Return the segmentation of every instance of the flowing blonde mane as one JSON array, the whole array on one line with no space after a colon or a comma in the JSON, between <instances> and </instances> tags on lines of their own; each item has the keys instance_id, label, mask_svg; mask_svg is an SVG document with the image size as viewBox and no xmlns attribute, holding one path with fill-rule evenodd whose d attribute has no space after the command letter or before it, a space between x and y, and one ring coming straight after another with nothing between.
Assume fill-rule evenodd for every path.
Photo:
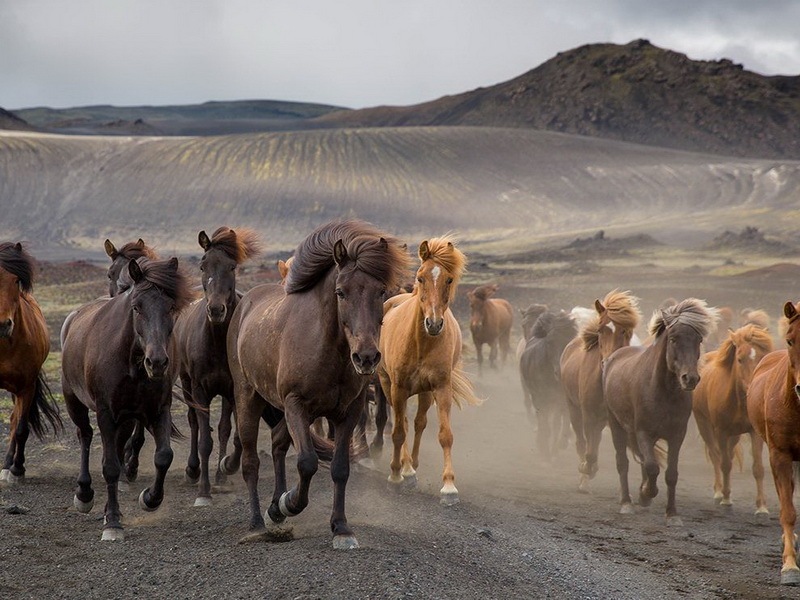
<instances>
[{"instance_id":1,"label":"flowing blonde mane","mask_svg":"<svg viewBox=\"0 0 800 600\"><path fill-rule=\"evenodd\" d=\"M688 298L671 307L664 310L659 310L654 313L649 325L649 334L657 338L669 327L675 324L684 324L693 328L704 338L709 334L714 331L719 320L719 312L716 308L708 307L706 301L694 298Z\"/></svg>"},{"instance_id":2,"label":"flowing blonde mane","mask_svg":"<svg viewBox=\"0 0 800 600\"><path fill-rule=\"evenodd\" d=\"M467 265L467 258L455 245L456 241L450 234L445 236L434 238L427 240L428 251L430 255L428 260L433 260L433 262L451 274L453 278L453 282L450 289L450 297L451 301L455 297L456 289L465 270Z\"/></svg>"},{"instance_id":3,"label":"flowing blonde mane","mask_svg":"<svg viewBox=\"0 0 800 600\"><path fill-rule=\"evenodd\" d=\"M602 303L606 310L606 315L615 326L632 331L638 326L641 318L641 313L639 309L639 299L627 291L613 290L606 295ZM601 315L596 316L586 323L580 333L585 350L590 350L599 344Z\"/></svg>"},{"instance_id":4,"label":"flowing blonde mane","mask_svg":"<svg viewBox=\"0 0 800 600\"><path fill-rule=\"evenodd\" d=\"M768 332L763 328L754 324L748 324L735 331L731 331L728 336L722 343L719 348L714 354L713 361L717 366L730 366L735 358L736 352L736 348L738 344L747 343L759 353L763 355L773 350L773 344L772 339Z\"/></svg>"}]
</instances>

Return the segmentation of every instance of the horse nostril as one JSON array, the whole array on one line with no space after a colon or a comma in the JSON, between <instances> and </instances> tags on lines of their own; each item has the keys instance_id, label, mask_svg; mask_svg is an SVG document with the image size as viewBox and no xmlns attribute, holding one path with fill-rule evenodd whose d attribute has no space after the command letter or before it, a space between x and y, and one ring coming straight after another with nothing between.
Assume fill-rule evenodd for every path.
<instances>
[{"instance_id":1,"label":"horse nostril","mask_svg":"<svg viewBox=\"0 0 800 600\"><path fill-rule=\"evenodd\" d=\"M431 318L427 317L424 320L424 325L426 329L430 329L432 324Z\"/></svg>"},{"instance_id":2,"label":"horse nostril","mask_svg":"<svg viewBox=\"0 0 800 600\"><path fill-rule=\"evenodd\" d=\"M800 397L800 384L799 384L795 386L795 392L798 397Z\"/></svg>"}]
</instances>

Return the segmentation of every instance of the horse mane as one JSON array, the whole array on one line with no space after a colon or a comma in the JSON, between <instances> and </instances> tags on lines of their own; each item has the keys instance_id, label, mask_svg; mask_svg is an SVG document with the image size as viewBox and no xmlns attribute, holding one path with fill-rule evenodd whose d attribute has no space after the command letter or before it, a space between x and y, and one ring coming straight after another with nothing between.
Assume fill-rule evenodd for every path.
<instances>
[{"instance_id":1,"label":"horse mane","mask_svg":"<svg viewBox=\"0 0 800 600\"><path fill-rule=\"evenodd\" d=\"M214 247L220 249L238 265L256 256L262 252L262 246L255 231L247 228L242 228L234 230L226 226L221 226L212 235L210 242L210 247Z\"/></svg>"},{"instance_id":2,"label":"horse mane","mask_svg":"<svg viewBox=\"0 0 800 600\"><path fill-rule=\"evenodd\" d=\"M138 242L127 242L118 250L116 256L120 256L129 260L144 257L151 260L157 260L158 256L154 249L146 245L139 245Z\"/></svg>"},{"instance_id":3,"label":"horse mane","mask_svg":"<svg viewBox=\"0 0 800 600\"><path fill-rule=\"evenodd\" d=\"M467 258L455 245L455 240L451 235L446 235L441 237L429 239L428 244L429 259L433 261L452 274L453 278L453 282L450 289L450 301L455 297L456 290L467 264Z\"/></svg>"},{"instance_id":4,"label":"horse mane","mask_svg":"<svg viewBox=\"0 0 800 600\"><path fill-rule=\"evenodd\" d=\"M565 334L570 338L574 336L576 332L576 325L570 315L562 310L558 312L544 311L537 319L533 326L531 336L535 338L545 338L561 334Z\"/></svg>"},{"instance_id":5,"label":"horse mane","mask_svg":"<svg viewBox=\"0 0 800 600\"><path fill-rule=\"evenodd\" d=\"M176 270L172 259L164 260L152 260L143 257L135 260L142 270L143 280L134 284L132 294L135 295L139 292L155 288L169 297L175 302L177 312L181 311L194 300L194 293L191 288L188 278L180 268Z\"/></svg>"},{"instance_id":6,"label":"horse mane","mask_svg":"<svg viewBox=\"0 0 800 600\"><path fill-rule=\"evenodd\" d=\"M27 251L24 245L11 242L0 243L0 267L6 270L19 279L20 285L23 292L27 293L31 292L36 272L36 264L34 259Z\"/></svg>"},{"instance_id":7,"label":"horse mane","mask_svg":"<svg viewBox=\"0 0 800 600\"><path fill-rule=\"evenodd\" d=\"M484 301L488 299L494 295L498 288L497 284L485 284L475 288L472 292L473 296L480 300Z\"/></svg>"},{"instance_id":8,"label":"horse mane","mask_svg":"<svg viewBox=\"0 0 800 600\"><path fill-rule=\"evenodd\" d=\"M602 303L606 310L606 314L611 322L616 326L633 331L638 326L641 316L639 308L639 299L627 291L612 290L605 297ZM588 322L584 326L580 333L585 350L590 350L597 346L599 342L601 316L597 314Z\"/></svg>"},{"instance_id":9,"label":"horse mane","mask_svg":"<svg viewBox=\"0 0 800 600\"><path fill-rule=\"evenodd\" d=\"M716 352L712 362L721 367L731 367L735 358L736 344L743 342L750 344L755 350L762 354L772 351L773 347L772 339L767 330L755 324L748 324L735 331L731 331Z\"/></svg>"},{"instance_id":10,"label":"horse mane","mask_svg":"<svg viewBox=\"0 0 800 600\"><path fill-rule=\"evenodd\" d=\"M675 324L684 324L693 328L704 338L715 329L719 318L719 312L716 308L708 307L706 301L694 298L688 298L669 308L662 310L658 310L654 313L649 325L649 334L657 338L669 327Z\"/></svg>"},{"instance_id":11,"label":"horse mane","mask_svg":"<svg viewBox=\"0 0 800 600\"><path fill-rule=\"evenodd\" d=\"M319 227L305 238L296 249L293 262L286 281L285 288L287 294L298 293L310 289L334 266L334 247L337 241L341 240L346 249L349 261L354 261L355 268L372 276L380 281L389 289L393 289L406 278L409 265L409 256L396 237L383 233L371 224L359 220L332 221Z\"/></svg>"},{"instance_id":12,"label":"horse mane","mask_svg":"<svg viewBox=\"0 0 800 600\"><path fill-rule=\"evenodd\" d=\"M763 310L759 309L755 310L747 310L742 313L743 325L748 325L750 324L755 325L764 329L769 329L770 323L769 315Z\"/></svg>"}]
</instances>

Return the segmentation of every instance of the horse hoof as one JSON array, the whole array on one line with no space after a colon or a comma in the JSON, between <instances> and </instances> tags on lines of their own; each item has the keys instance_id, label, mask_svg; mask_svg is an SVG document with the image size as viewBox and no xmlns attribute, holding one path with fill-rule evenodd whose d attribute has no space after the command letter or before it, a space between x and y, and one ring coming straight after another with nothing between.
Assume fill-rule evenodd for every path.
<instances>
[{"instance_id":1,"label":"horse hoof","mask_svg":"<svg viewBox=\"0 0 800 600\"><path fill-rule=\"evenodd\" d=\"M724 497L721 491L715 491L713 497L713 501L714 499L715 503L720 503L720 502L723 498Z\"/></svg>"},{"instance_id":2,"label":"horse hoof","mask_svg":"<svg viewBox=\"0 0 800 600\"><path fill-rule=\"evenodd\" d=\"M367 457L359 460L355 463L359 469L359 470L363 471L376 470L376 466L374 461L371 458Z\"/></svg>"},{"instance_id":3,"label":"horse hoof","mask_svg":"<svg viewBox=\"0 0 800 600\"><path fill-rule=\"evenodd\" d=\"M212 501L211 497L199 496L194 502L193 507L207 507L212 505Z\"/></svg>"},{"instance_id":4,"label":"horse hoof","mask_svg":"<svg viewBox=\"0 0 800 600\"><path fill-rule=\"evenodd\" d=\"M224 456L220 461L218 466L218 470L225 475L231 475L235 474L238 470L238 466L235 468L228 464L229 456Z\"/></svg>"},{"instance_id":5,"label":"horse hoof","mask_svg":"<svg viewBox=\"0 0 800 600\"><path fill-rule=\"evenodd\" d=\"M278 507L280 511L285 517L290 517L295 516L299 513L292 512L289 508L287 504L289 494L294 490L290 490L285 492L281 495L278 503Z\"/></svg>"},{"instance_id":6,"label":"horse hoof","mask_svg":"<svg viewBox=\"0 0 800 600\"><path fill-rule=\"evenodd\" d=\"M0 471L0 481L8 481L8 477L10 473L9 469L3 469L1 470Z\"/></svg>"},{"instance_id":7,"label":"horse hoof","mask_svg":"<svg viewBox=\"0 0 800 600\"><path fill-rule=\"evenodd\" d=\"M145 488L140 494L138 498L139 507L148 512L152 512L158 509L161 503L160 501L152 507L148 502L149 492L149 488Z\"/></svg>"},{"instance_id":8,"label":"horse hoof","mask_svg":"<svg viewBox=\"0 0 800 600\"><path fill-rule=\"evenodd\" d=\"M101 541L124 541L124 530L120 528L105 528L102 534Z\"/></svg>"},{"instance_id":9,"label":"horse hoof","mask_svg":"<svg viewBox=\"0 0 800 600\"><path fill-rule=\"evenodd\" d=\"M383 445L377 445L373 443L370 447L370 456L377 458L381 457L382 455L383 449Z\"/></svg>"},{"instance_id":10,"label":"horse hoof","mask_svg":"<svg viewBox=\"0 0 800 600\"><path fill-rule=\"evenodd\" d=\"M90 512L94 505L94 498L93 498L87 502L82 502L76 494L73 498L73 506L77 511L85 514Z\"/></svg>"},{"instance_id":11,"label":"horse hoof","mask_svg":"<svg viewBox=\"0 0 800 600\"><path fill-rule=\"evenodd\" d=\"M118 482L117 486L118 492L125 493L129 491L130 489L129 483L120 479Z\"/></svg>"},{"instance_id":12,"label":"horse hoof","mask_svg":"<svg viewBox=\"0 0 800 600\"><path fill-rule=\"evenodd\" d=\"M338 535L333 538L333 548L336 550L347 550L358 549L359 545L357 540L354 536L350 535Z\"/></svg>"},{"instance_id":13,"label":"horse hoof","mask_svg":"<svg viewBox=\"0 0 800 600\"><path fill-rule=\"evenodd\" d=\"M769 515L769 511L766 506L759 506L755 511L755 516L767 516Z\"/></svg>"},{"instance_id":14,"label":"horse hoof","mask_svg":"<svg viewBox=\"0 0 800 600\"><path fill-rule=\"evenodd\" d=\"M723 498L719 503L720 506L724 506L729 507L733 505L733 502L729 499L731 498Z\"/></svg>"},{"instance_id":15,"label":"horse hoof","mask_svg":"<svg viewBox=\"0 0 800 600\"><path fill-rule=\"evenodd\" d=\"M619 514L626 515L630 515L635 513L634 509L632 504L630 503L625 503L620 506Z\"/></svg>"},{"instance_id":16,"label":"horse hoof","mask_svg":"<svg viewBox=\"0 0 800 600\"><path fill-rule=\"evenodd\" d=\"M586 494L590 494L590 489L588 477L582 476L579 482L577 489L579 493Z\"/></svg>"},{"instance_id":17,"label":"horse hoof","mask_svg":"<svg viewBox=\"0 0 800 600\"><path fill-rule=\"evenodd\" d=\"M417 477L415 472L411 474L403 477L402 485L404 489L416 489L418 485Z\"/></svg>"},{"instance_id":18,"label":"horse hoof","mask_svg":"<svg viewBox=\"0 0 800 600\"><path fill-rule=\"evenodd\" d=\"M0 481L4 481L11 485L14 485L24 483L25 478L24 474L19 476L15 475L8 469L3 469L0 473Z\"/></svg>"},{"instance_id":19,"label":"horse hoof","mask_svg":"<svg viewBox=\"0 0 800 600\"><path fill-rule=\"evenodd\" d=\"M454 506L460 502L459 497L457 492L452 492L450 493L442 493L440 496L440 504L444 506Z\"/></svg>"},{"instance_id":20,"label":"horse hoof","mask_svg":"<svg viewBox=\"0 0 800 600\"><path fill-rule=\"evenodd\" d=\"M681 517L675 515L666 517L666 525L669 527L681 527L684 525Z\"/></svg>"},{"instance_id":21,"label":"horse hoof","mask_svg":"<svg viewBox=\"0 0 800 600\"><path fill-rule=\"evenodd\" d=\"M800 585L800 569L792 568L781 572L781 576L780 581L781 585L788 585L795 586Z\"/></svg>"},{"instance_id":22,"label":"horse hoof","mask_svg":"<svg viewBox=\"0 0 800 600\"><path fill-rule=\"evenodd\" d=\"M184 472L184 482L190 485L194 485L198 483L200 477L199 473L195 478L188 470Z\"/></svg>"},{"instance_id":23,"label":"horse hoof","mask_svg":"<svg viewBox=\"0 0 800 600\"><path fill-rule=\"evenodd\" d=\"M271 503L267 510L265 511L264 518L265 522L268 519L277 524L283 523L287 516L283 515L278 507L275 503Z\"/></svg>"}]
</instances>

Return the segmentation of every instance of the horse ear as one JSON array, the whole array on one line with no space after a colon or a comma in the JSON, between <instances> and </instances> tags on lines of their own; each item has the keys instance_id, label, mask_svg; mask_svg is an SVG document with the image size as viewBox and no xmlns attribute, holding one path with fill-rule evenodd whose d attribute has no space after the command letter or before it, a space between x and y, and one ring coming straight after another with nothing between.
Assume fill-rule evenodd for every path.
<instances>
[{"instance_id":1,"label":"horse ear","mask_svg":"<svg viewBox=\"0 0 800 600\"><path fill-rule=\"evenodd\" d=\"M198 236L198 242L203 250L207 251L210 245L211 245L211 241L203 229Z\"/></svg>"},{"instance_id":2,"label":"horse ear","mask_svg":"<svg viewBox=\"0 0 800 600\"><path fill-rule=\"evenodd\" d=\"M798 314L793 303L789 301L785 303L783 308L785 317L790 320Z\"/></svg>"},{"instance_id":3,"label":"horse ear","mask_svg":"<svg viewBox=\"0 0 800 600\"><path fill-rule=\"evenodd\" d=\"M400 244L399 248L404 251L407 251L408 247L408 244L406 243L402 243L404 244Z\"/></svg>"},{"instance_id":4,"label":"horse ear","mask_svg":"<svg viewBox=\"0 0 800 600\"><path fill-rule=\"evenodd\" d=\"M23 251L23 247L21 242L17 242L15 245L15 247L16 251L21 253Z\"/></svg>"},{"instance_id":5,"label":"horse ear","mask_svg":"<svg viewBox=\"0 0 800 600\"><path fill-rule=\"evenodd\" d=\"M177 257L173 257L169 259L168 265L172 270L176 271L178 270L179 262Z\"/></svg>"},{"instance_id":6,"label":"horse ear","mask_svg":"<svg viewBox=\"0 0 800 600\"><path fill-rule=\"evenodd\" d=\"M134 283L138 283L144 279L143 273L137 261L135 259L128 261L128 268L129 274Z\"/></svg>"},{"instance_id":7,"label":"horse ear","mask_svg":"<svg viewBox=\"0 0 800 600\"><path fill-rule=\"evenodd\" d=\"M448 249L453 249L454 247L453 243L449 241L448 240L447 245Z\"/></svg>"},{"instance_id":8,"label":"horse ear","mask_svg":"<svg viewBox=\"0 0 800 600\"><path fill-rule=\"evenodd\" d=\"M346 262L348 258L347 251L345 245L341 239L336 241L333 251L335 263L341 268Z\"/></svg>"},{"instance_id":9,"label":"horse ear","mask_svg":"<svg viewBox=\"0 0 800 600\"><path fill-rule=\"evenodd\" d=\"M599 299L596 299L594 304L596 312L600 315L602 315L605 313L606 309L600 301Z\"/></svg>"},{"instance_id":10,"label":"horse ear","mask_svg":"<svg viewBox=\"0 0 800 600\"><path fill-rule=\"evenodd\" d=\"M388 248L388 243L386 239L382 237L379 240L379 244L382 249L384 249Z\"/></svg>"},{"instance_id":11,"label":"horse ear","mask_svg":"<svg viewBox=\"0 0 800 600\"><path fill-rule=\"evenodd\" d=\"M118 252L113 243L107 238L104 243L104 247L105 251L110 258L114 260L118 254Z\"/></svg>"},{"instance_id":12,"label":"horse ear","mask_svg":"<svg viewBox=\"0 0 800 600\"><path fill-rule=\"evenodd\" d=\"M431 254L430 253L428 242L429 241L425 240L420 243L418 250L418 254L421 261L429 260Z\"/></svg>"},{"instance_id":13,"label":"horse ear","mask_svg":"<svg viewBox=\"0 0 800 600\"><path fill-rule=\"evenodd\" d=\"M136 243L137 246L144 248L146 244L142 238L139 238Z\"/></svg>"},{"instance_id":14,"label":"horse ear","mask_svg":"<svg viewBox=\"0 0 800 600\"><path fill-rule=\"evenodd\" d=\"M279 259L277 263L278 270L281 278L281 282L285 280L287 276L289 271L289 267L285 261Z\"/></svg>"}]
</instances>

